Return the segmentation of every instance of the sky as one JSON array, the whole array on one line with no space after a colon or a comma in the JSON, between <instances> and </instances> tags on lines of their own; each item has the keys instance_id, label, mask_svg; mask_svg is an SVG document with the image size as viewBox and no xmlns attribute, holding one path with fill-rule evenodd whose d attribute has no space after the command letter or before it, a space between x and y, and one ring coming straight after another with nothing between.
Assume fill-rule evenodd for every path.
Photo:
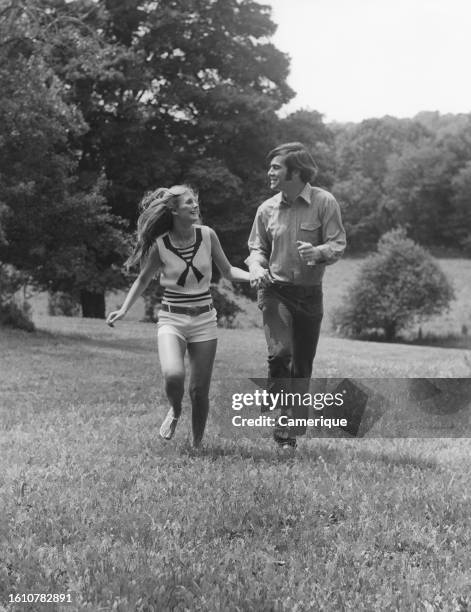
<instances>
[{"instance_id":1,"label":"sky","mask_svg":"<svg viewBox=\"0 0 471 612\"><path fill-rule=\"evenodd\" d=\"M287 81L298 95L282 109L281 116L302 108L320 111L326 121L360 121L367 118L389 115L400 117L412 117L420 111L438 111L442 113L471 113L471 0L258 0L260 4L272 5L272 19L279 27L272 41L278 49L288 54L291 59L291 73Z\"/></svg>"}]
</instances>

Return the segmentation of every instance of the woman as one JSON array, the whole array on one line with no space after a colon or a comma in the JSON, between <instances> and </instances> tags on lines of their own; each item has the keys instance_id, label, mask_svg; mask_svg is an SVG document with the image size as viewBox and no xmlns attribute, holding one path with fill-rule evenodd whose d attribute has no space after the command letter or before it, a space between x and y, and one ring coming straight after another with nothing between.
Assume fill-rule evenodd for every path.
<instances>
[{"instance_id":1,"label":"woman","mask_svg":"<svg viewBox=\"0 0 471 612\"><path fill-rule=\"evenodd\" d=\"M231 265L223 251L216 233L211 228L199 224L200 216L197 194L187 185L178 185L169 189L161 188L146 195L140 205L141 212L137 227L138 240L135 248L127 263L130 266L139 262L141 267L140 274L130 289L121 308L109 314L106 323L111 326L123 317L145 290L154 276L159 273L164 292L158 319L158 349L165 388L171 407L160 429L160 436L167 440L172 438L181 413L185 374L184 355L188 348L190 368L189 392L192 406L192 425L194 446L199 446L204 433L209 407L209 389L217 342L216 329L216 314L209 289L212 269L212 260L216 263L222 275L232 281L250 281L249 273Z\"/></svg>"}]
</instances>

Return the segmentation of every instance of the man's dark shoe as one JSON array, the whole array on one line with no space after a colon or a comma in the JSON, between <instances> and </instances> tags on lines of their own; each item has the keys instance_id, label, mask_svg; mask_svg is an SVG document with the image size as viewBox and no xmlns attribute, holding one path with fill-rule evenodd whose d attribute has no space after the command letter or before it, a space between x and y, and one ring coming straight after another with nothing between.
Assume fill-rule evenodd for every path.
<instances>
[{"instance_id":1,"label":"man's dark shoe","mask_svg":"<svg viewBox=\"0 0 471 612\"><path fill-rule=\"evenodd\" d=\"M277 447L283 454L287 454L292 453L296 450L297 446L297 442L296 438L286 438L288 439L280 440L275 440L277 445Z\"/></svg>"}]
</instances>

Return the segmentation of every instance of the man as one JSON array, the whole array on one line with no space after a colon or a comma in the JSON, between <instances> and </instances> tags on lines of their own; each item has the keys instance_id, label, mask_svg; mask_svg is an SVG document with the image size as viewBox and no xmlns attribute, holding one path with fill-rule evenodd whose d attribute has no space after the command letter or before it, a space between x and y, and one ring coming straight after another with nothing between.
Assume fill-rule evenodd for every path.
<instances>
[{"instance_id":1,"label":"man","mask_svg":"<svg viewBox=\"0 0 471 612\"><path fill-rule=\"evenodd\" d=\"M270 188L278 192L259 206L248 242L250 254L246 261L251 275L251 285L258 288L258 303L262 313L268 351L268 368L269 390L273 392L304 393L308 391L323 313L322 282L325 265L334 263L344 253L346 242L339 206L332 194L311 184L317 174L317 166L303 144L295 142L280 145L268 154ZM296 448L296 433L305 433L305 428L295 429L277 425L274 431L274 438L281 448ZM285 413L297 417L306 416L307 407L295 405Z\"/></svg>"}]
</instances>

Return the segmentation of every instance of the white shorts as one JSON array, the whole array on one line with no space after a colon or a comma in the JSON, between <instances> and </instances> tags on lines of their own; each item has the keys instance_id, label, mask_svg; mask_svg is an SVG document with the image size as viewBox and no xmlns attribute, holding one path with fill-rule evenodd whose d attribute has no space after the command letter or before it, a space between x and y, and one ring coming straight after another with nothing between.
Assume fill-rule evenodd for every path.
<instances>
[{"instance_id":1,"label":"white shorts","mask_svg":"<svg viewBox=\"0 0 471 612\"><path fill-rule=\"evenodd\" d=\"M213 307L211 311L195 316L173 313L160 310L158 314L157 335L160 336L164 334L172 334L177 336L188 343L212 340L217 338L217 318L216 311Z\"/></svg>"}]
</instances>

